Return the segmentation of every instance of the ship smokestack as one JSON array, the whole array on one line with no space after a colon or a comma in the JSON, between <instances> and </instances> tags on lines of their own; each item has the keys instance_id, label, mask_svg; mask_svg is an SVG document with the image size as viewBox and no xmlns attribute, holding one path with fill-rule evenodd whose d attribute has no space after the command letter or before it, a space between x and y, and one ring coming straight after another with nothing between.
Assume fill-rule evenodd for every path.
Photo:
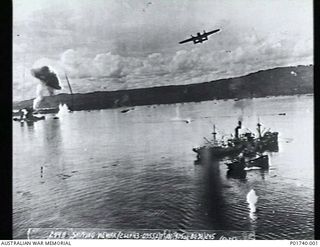
<instances>
[{"instance_id":1,"label":"ship smokestack","mask_svg":"<svg viewBox=\"0 0 320 247\"><path fill-rule=\"evenodd\" d=\"M238 125L235 129L235 138L237 138L238 140L239 136L239 129L241 129L242 123L241 121L238 121Z\"/></svg>"},{"instance_id":2,"label":"ship smokestack","mask_svg":"<svg viewBox=\"0 0 320 247\"><path fill-rule=\"evenodd\" d=\"M259 122L257 125L258 129L257 127L259 138L261 138L261 125Z\"/></svg>"}]
</instances>

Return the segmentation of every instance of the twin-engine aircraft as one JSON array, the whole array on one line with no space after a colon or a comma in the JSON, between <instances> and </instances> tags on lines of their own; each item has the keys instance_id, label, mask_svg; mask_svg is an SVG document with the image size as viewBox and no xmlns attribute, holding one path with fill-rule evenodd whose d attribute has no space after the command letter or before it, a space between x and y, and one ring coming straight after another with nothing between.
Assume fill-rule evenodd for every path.
<instances>
[{"instance_id":1,"label":"twin-engine aircraft","mask_svg":"<svg viewBox=\"0 0 320 247\"><path fill-rule=\"evenodd\" d=\"M204 31L203 34L199 33L197 33L197 36L195 36L191 35L191 38L184 40L178 43L181 44L186 43L192 41L193 41L194 44L201 43L202 43L207 40L208 40L208 36L221 30L219 29L214 30L209 32Z\"/></svg>"}]
</instances>

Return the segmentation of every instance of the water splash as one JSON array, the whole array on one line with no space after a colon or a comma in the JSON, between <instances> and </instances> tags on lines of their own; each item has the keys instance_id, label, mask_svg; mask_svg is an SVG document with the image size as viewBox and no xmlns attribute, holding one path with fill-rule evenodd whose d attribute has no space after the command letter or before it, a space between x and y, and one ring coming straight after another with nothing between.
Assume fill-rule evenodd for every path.
<instances>
[{"instance_id":1,"label":"water splash","mask_svg":"<svg viewBox=\"0 0 320 247\"><path fill-rule=\"evenodd\" d=\"M180 107L178 104L175 109L176 109L176 116L173 118L171 118L171 122L172 121L184 122L188 124L192 122L194 120L190 118L181 118L180 115Z\"/></svg>"},{"instance_id":2,"label":"water splash","mask_svg":"<svg viewBox=\"0 0 320 247\"><path fill-rule=\"evenodd\" d=\"M297 76L297 73L295 71L291 71L290 74L294 76Z\"/></svg>"},{"instance_id":3,"label":"water splash","mask_svg":"<svg viewBox=\"0 0 320 247\"><path fill-rule=\"evenodd\" d=\"M172 118L171 121L182 122L184 122L188 124L192 122L193 121L195 120L188 118Z\"/></svg>"},{"instance_id":4,"label":"water splash","mask_svg":"<svg viewBox=\"0 0 320 247\"><path fill-rule=\"evenodd\" d=\"M69 109L67 105L65 104L59 104L59 112L57 113L57 117L62 118L62 117L67 115L69 113Z\"/></svg>"},{"instance_id":5,"label":"water splash","mask_svg":"<svg viewBox=\"0 0 320 247\"><path fill-rule=\"evenodd\" d=\"M251 189L249 193L247 195L247 201L249 205L250 213L255 213L256 211L256 204L258 201L258 196L256 194L255 190Z\"/></svg>"}]
</instances>

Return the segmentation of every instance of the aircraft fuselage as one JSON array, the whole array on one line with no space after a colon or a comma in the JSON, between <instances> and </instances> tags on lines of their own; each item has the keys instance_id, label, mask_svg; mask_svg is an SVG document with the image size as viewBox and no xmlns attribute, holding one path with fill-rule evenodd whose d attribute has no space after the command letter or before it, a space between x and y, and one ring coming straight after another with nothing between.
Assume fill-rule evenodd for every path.
<instances>
[{"instance_id":1,"label":"aircraft fuselage","mask_svg":"<svg viewBox=\"0 0 320 247\"><path fill-rule=\"evenodd\" d=\"M208 40L208 35L204 34L200 35L202 34L199 33L198 32L196 37L194 37L193 42L194 44L198 43L202 43L207 40Z\"/></svg>"}]
</instances>

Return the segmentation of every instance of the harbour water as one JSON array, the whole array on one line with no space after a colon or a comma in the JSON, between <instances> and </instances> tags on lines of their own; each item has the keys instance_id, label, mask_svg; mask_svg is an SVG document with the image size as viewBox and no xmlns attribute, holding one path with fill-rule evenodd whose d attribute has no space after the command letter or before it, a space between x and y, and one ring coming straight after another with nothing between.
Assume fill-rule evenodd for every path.
<instances>
[{"instance_id":1,"label":"harbour water","mask_svg":"<svg viewBox=\"0 0 320 247\"><path fill-rule=\"evenodd\" d=\"M123 229L186 229L198 230L255 231L257 239L312 239L314 219L313 138L313 96L304 95L253 99L210 101L206 102L130 107L128 112L121 113L121 109L111 109L91 111L83 111L60 114L58 119L53 119L54 115L47 115L45 120L29 125L13 122L13 220L14 238L25 238L29 227L57 227ZM204 143L203 137L211 138L212 124L216 125L217 137L228 136L233 133L239 119L243 122L243 131L247 128L255 132L258 118L264 127L279 132L279 152L269 153L270 167L268 171L254 170L248 171L245 178L236 178L227 176L227 170L223 162L195 166L196 155L191 149ZM247 194L252 188L258 197L256 212L251 213L247 201Z\"/></svg>"}]
</instances>

